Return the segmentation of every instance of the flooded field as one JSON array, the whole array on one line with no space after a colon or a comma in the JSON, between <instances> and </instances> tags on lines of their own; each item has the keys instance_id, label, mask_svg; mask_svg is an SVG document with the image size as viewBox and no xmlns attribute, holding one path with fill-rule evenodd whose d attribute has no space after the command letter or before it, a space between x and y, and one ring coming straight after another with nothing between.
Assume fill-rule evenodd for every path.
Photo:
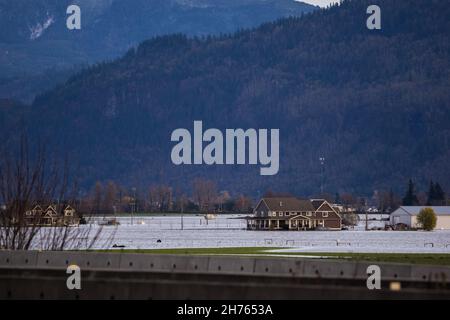
<instances>
[{"instance_id":1,"label":"flooded field","mask_svg":"<svg viewBox=\"0 0 450 320\"><path fill-rule=\"evenodd\" d=\"M109 239L114 234L113 241L107 245L123 246L127 249L185 248L210 247L285 247L292 251L304 252L389 252L422 253L426 252L443 253L450 253L450 230L429 232L415 231L408 232L402 231L362 231L358 228L348 231L245 231L246 223L242 216L230 215L223 215L208 221L202 216L183 216L183 223L180 216L164 216L130 217L119 217L120 226L103 227L101 239ZM97 245L100 248L104 246L105 242L99 241Z\"/></svg>"}]
</instances>

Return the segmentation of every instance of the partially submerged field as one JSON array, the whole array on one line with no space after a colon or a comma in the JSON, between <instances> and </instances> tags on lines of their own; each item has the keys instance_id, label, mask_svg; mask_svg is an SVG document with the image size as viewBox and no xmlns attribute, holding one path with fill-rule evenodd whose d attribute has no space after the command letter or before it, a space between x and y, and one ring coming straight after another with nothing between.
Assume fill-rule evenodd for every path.
<instances>
[{"instance_id":1,"label":"partially submerged field","mask_svg":"<svg viewBox=\"0 0 450 320\"><path fill-rule=\"evenodd\" d=\"M203 216L153 216L119 217L120 226L114 227L104 227L101 239L109 239L114 236L112 243L107 245L102 240L94 249L109 249L113 245L126 249L163 249L186 248L223 248L227 247L246 248L282 248L290 248L291 252L297 251L303 254L310 252L331 253L372 253L445 254L450 253L450 230L437 230L432 232L414 231L360 231L356 230L342 231L249 231L245 229L246 221L242 216L234 215L219 215L216 219L207 221Z\"/></svg>"}]
</instances>

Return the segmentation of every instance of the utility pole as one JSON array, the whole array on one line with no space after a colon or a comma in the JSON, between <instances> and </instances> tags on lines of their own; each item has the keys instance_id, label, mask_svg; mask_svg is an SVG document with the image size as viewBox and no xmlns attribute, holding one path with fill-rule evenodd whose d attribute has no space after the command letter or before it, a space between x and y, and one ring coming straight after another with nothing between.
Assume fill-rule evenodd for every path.
<instances>
[{"instance_id":1,"label":"utility pole","mask_svg":"<svg viewBox=\"0 0 450 320\"><path fill-rule=\"evenodd\" d=\"M365 210L365 221L366 219L365 226L365 230L367 231L369 230L368 225L368 211L365 200L363 200L364 202L363 207L362 205L364 212Z\"/></svg>"},{"instance_id":2,"label":"utility pole","mask_svg":"<svg viewBox=\"0 0 450 320\"><path fill-rule=\"evenodd\" d=\"M321 196L323 195L324 191L324 171L325 161L325 157L321 156L319 159L321 166L321 183L320 188Z\"/></svg>"},{"instance_id":3,"label":"utility pole","mask_svg":"<svg viewBox=\"0 0 450 320\"><path fill-rule=\"evenodd\" d=\"M131 216L131 225L133 225L134 219L134 213L136 209L136 188L134 187L132 188L133 192L133 202Z\"/></svg>"},{"instance_id":4,"label":"utility pole","mask_svg":"<svg viewBox=\"0 0 450 320\"><path fill-rule=\"evenodd\" d=\"M365 212L366 210L365 215L365 222L366 220L365 225L365 230L368 231L368 214L366 209Z\"/></svg>"},{"instance_id":5,"label":"utility pole","mask_svg":"<svg viewBox=\"0 0 450 320\"><path fill-rule=\"evenodd\" d=\"M182 198L180 202L181 202L181 230L184 230L184 198Z\"/></svg>"}]
</instances>

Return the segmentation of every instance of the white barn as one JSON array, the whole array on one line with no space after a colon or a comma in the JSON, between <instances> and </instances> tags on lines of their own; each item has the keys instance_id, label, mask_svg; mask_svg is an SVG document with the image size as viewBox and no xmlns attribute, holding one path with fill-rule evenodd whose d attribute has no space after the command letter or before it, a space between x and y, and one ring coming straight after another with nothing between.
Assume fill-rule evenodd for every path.
<instances>
[{"instance_id":1,"label":"white barn","mask_svg":"<svg viewBox=\"0 0 450 320\"><path fill-rule=\"evenodd\" d=\"M417 216L423 208L432 208L435 213L437 217L436 229L450 229L450 206L402 206L398 208L398 209L391 213L390 221L392 226L401 223L413 228L417 228L421 226L417 222Z\"/></svg>"}]
</instances>

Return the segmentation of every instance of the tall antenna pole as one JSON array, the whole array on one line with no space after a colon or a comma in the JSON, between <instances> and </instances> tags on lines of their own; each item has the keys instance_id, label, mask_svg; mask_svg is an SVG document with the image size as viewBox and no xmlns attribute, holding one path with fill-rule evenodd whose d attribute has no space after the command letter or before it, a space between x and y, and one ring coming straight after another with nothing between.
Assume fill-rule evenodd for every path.
<instances>
[{"instance_id":1,"label":"tall antenna pole","mask_svg":"<svg viewBox=\"0 0 450 320\"><path fill-rule=\"evenodd\" d=\"M368 227L368 209L367 211L365 200L364 201L364 206L363 206L365 213L365 218L366 222L365 225L365 229L367 232L369 228Z\"/></svg>"},{"instance_id":2,"label":"tall antenna pole","mask_svg":"<svg viewBox=\"0 0 450 320\"><path fill-rule=\"evenodd\" d=\"M324 192L324 169L325 161L325 157L321 156L319 159L321 166L321 183L320 187L321 195L322 196Z\"/></svg>"},{"instance_id":3,"label":"tall antenna pole","mask_svg":"<svg viewBox=\"0 0 450 320\"><path fill-rule=\"evenodd\" d=\"M131 217L131 225L133 225L134 219L134 213L136 209L136 188L134 187L132 188L133 192L133 201Z\"/></svg>"},{"instance_id":4,"label":"tall antenna pole","mask_svg":"<svg viewBox=\"0 0 450 320\"><path fill-rule=\"evenodd\" d=\"M181 230L184 230L184 206L182 203L181 218Z\"/></svg>"}]
</instances>

